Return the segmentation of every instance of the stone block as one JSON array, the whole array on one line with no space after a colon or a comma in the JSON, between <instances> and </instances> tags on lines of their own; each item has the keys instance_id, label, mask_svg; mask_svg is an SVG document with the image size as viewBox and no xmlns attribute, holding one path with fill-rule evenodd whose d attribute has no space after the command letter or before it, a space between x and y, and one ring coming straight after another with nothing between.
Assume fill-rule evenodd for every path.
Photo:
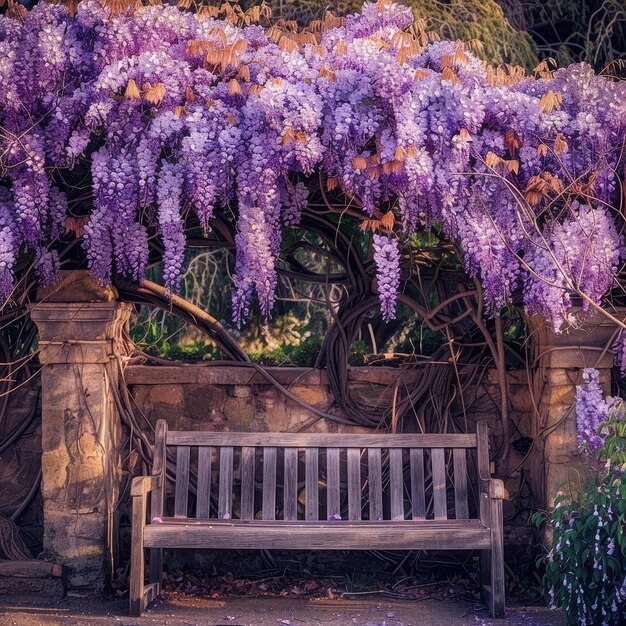
<instances>
[{"instance_id":1,"label":"stone block","mask_svg":"<svg viewBox=\"0 0 626 626\"><path fill-rule=\"evenodd\" d=\"M325 410L333 401L332 397L322 388L318 386L295 386L290 388L290 392L304 402L319 409ZM297 404L290 400L289 403L293 405Z\"/></svg>"},{"instance_id":2,"label":"stone block","mask_svg":"<svg viewBox=\"0 0 626 626\"><path fill-rule=\"evenodd\" d=\"M351 383L349 390L351 397L357 402L365 406L377 407L378 406L384 406L392 402L394 391L394 386L383 386L365 383Z\"/></svg>"},{"instance_id":3,"label":"stone block","mask_svg":"<svg viewBox=\"0 0 626 626\"><path fill-rule=\"evenodd\" d=\"M546 383L552 385L568 385L575 386L583 384L582 368L552 368L546 371ZM600 383L608 388L605 390L608 392L610 387L612 364L610 368L598 368L600 377Z\"/></svg>"},{"instance_id":4,"label":"stone block","mask_svg":"<svg viewBox=\"0 0 626 626\"><path fill-rule=\"evenodd\" d=\"M578 449L575 411L563 406L550 408L548 419L548 428L553 427L550 431L545 440L545 452L546 456L553 454L566 455L576 453Z\"/></svg>"},{"instance_id":5,"label":"stone block","mask_svg":"<svg viewBox=\"0 0 626 626\"><path fill-rule=\"evenodd\" d=\"M609 353L605 353L602 357L600 351L591 348L587 349L584 345L579 347L561 348L548 352L543 356L542 361L544 367L564 369L571 368L588 368L593 367L605 369L610 368L613 363L613 355Z\"/></svg>"},{"instance_id":6,"label":"stone block","mask_svg":"<svg viewBox=\"0 0 626 626\"><path fill-rule=\"evenodd\" d=\"M275 394L280 393L276 391L271 394L267 393L263 396L256 398L255 415L255 422L262 426L261 430L271 432L284 432L288 430L289 426L289 415L287 409L285 400L282 398L278 399Z\"/></svg>"},{"instance_id":7,"label":"stone block","mask_svg":"<svg viewBox=\"0 0 626 626\"><path fill-rule=\"evenodd\" d=\"M226 400L224 404L223 411L229 431L252 431L253 421L255 416L254 405L248 398L242 397L231 397Z\"/></svg>"},{"instance_id":8,"label":"stone block","mask_svg":"<svg viewBox=\"0 0 626 626\"><path fill-rule=\"evenodd\" d=\"M39 560L15 561L0 561L0 598L5 598L14 601L23 601L44 600L48 601L61 600L64 595L64 588L62 574L62 569L59 565Z\"/></svg>"},{"instance_id":9,"label":"stone block","mask_svg":"<svg viewBox=\"0 0 626 626\"><path fill-rule=\"evenodd\" d=\"M163 383L163 384L150 389L150 399L153 403L171 406L178 406L184 404L184 398L183 389L181 385Z\"/></svg>"},{"instance_id":10,"label":"stone block","mask_svg":"<svg viewBox=\"0 0 626 626\"><path fill-rule=\"evenodd\" d=\"M528 412L532 411L532 403L530 391L527 385L518 385L517 384L509 386L509 397L512 410L522 412Z\"/></svg>"},{"instance_id":11,"label":"stone block","mask_svg":"<svg viewBox=\"0 0 626 626\"><path fill-rule=\"evenodd\" d=\"M575 385L569 384L557 385L559 384L553 384L546 386L542 394L542 403L549 405L551 412L554 407L561 406L570 407L576 402L576 389Z\"/></svg>"},{"instance_id":12,"label":"stone block","mask_svg":"<svg viewBox=\"0 0 626 626\"><path fill-rule=\"evenodd\" d=\"M252 389L250 386L240 385L234 385L232 388L232 395L237 398L250 398L252 395Z\"/></svg>"},{"instance_id":13,"label":"stone block","mask_svg":"<svg viewBox=\"0 0 626 626\"><path fill-rule=\"evenodd\" d=\"M38 290L38 299L47 303L80 303L111 302L117 300L118 294L113 286L102 286L94 279L89 271L85 270L60 271L60 281L48 287L43 287Z\"/></svg>"},{"instance_id":14,"label":"stone block","mask_svg":"<svg viewBox=\"0 0 626 626\"><path fill-rule=\"evenodd\" d=\"M372 434L372 429L364 426L354 425L350 425L339 423L337 426L337 432L344 434Z\"/></svg>"},{"instance_id":15,"label":"stone block","mask_svg":"<svg viewBox=\"0 0 626 626\"><path fill-rule=\"evenodd\" d=\"M224 386L217 386L213 385L209 386L195 384L183 386L184 399L184 403L188 420L193 424L201 422L211 422L216 421L220 422L224 420L224 413L223 408L227 399L227 395Z\"/></svg>"}]
</instances>

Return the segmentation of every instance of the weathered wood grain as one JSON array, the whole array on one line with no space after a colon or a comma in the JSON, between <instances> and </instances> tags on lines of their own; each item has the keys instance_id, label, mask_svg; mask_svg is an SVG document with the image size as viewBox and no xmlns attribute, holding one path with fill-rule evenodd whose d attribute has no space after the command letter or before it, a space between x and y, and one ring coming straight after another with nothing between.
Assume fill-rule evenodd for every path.
<instances>
[{"instance_id":1,"label":"weathered wood grain","mask_svg":"<svg viewBox=\"0 0 626 626\"><path fill-rule=\"evenodd\" d=\"M469 518L468 500L467 473L467 469L466 450L462 449L453 449L454 492L455 498L455 517L458 519L465 519Z\"/></svg>"},{"instance_id":2,"label":"weathered wood grain","mask_svg":"<svg viewBox=\"0 0 626 626\"><path fill-rule=\"evenodd\" d=\"M220 450L220 470L219 481L218 504L218 518L223 519L230 519L232 515L233 479L233 468L234 452L233 447L222 447Z\"/></svg>"},{"instance_id":3,"label":"weathered wood grain","mask_svg":"<svg viewBox=\"0 0 626 626\"><path fill-rule=\"evenodd\" d=\"M276 471L277 451L275 447L267 447L263 449L263 481L262 504L262 516L264 520L274 520L276 512Z\"/></svg>"},{"instance_id":4,"label":"weathered wood grain","mask_svg":"<svg viewBox=\"0 0 626 626\"><path fill-rule=\"evenodd\" d=\"M348 483L348 514L349 520L361 520L361 501L362 497L361 480L361 460L360 456L361 452L359 448L348 448L347 453Z\"/></svg>"},{"instance_id":5,"label":"weathered wood grain","mask_svg":"<svg viewBox=\"0 0 626 626\"><path fill-rule=\"evenodd\" d=\"M443 449L431 449L433 495L433 508L435 520L447 519L446 479L445 452Z\"/></svg>"},{"instance_id":6,"label":"weathered wood grain","mask_svg":"<svg viewBox=\"0 0 626 626\"><path fill-rule=\"evenodd\" d=\"M284 469L283 492L283 507L285 520L297 520L297 495L298 477L297 473L298 467L298 448L288 448L284 450Z\"/></svg>"},{"instance_id":7,"label":"weathered wood grain","mask_svg":"<svg viewBox=\"0 0 626 626\"><path fill-rule=\"evenodd\" d=\"M491 532L478 524L433 524L428 521L417 523L410 521L398 523L389 522L369 524L365 522L353 523L345 521L309 523L295 522L277 523L243 522L228 524L218 522L201 524L155 524L145 528L144 539L146 546L178 548L194 548L207 547L241 549L355 550L372 549L394 549L399 550L432 549L453 549L486 548L490 546Z\"/></svg>"},{"instance_id":8,"label":"weathered wood grain","mask_svg":"<svg viewBox=\"0 0 626 626\"><path fill-rule=\"evenodd\" d=\"M273 447L290 447L305 448L309 447L328 448L368 447L395 448L468 448L476 447L476 435L472 434L360 434L295 433L237 432L236 437L236 444L240 446ZM190 445L225 446L234 445L233 433L199 431L167 431L167 445Z\"/></svg>"},{"instance_id":9,"label":"weathered wood grain","mask_svg":"<svg viewBox=\"0 0 626 626\"><path fill-rule=\"evenodd\" d=\"M132 501L132 532L130 585L129 595L130 599L130 614L133 616L141 615L144 608L144 569L145 565L144 546L144 529L146 521L147 505L147 499L145 494L133 496Z\"/></svg>"},{"instance_id":10,"label":"weathered wood grain","mask_svg":"<svg viewBox=\"0 0 626 626\"><path fill-rule=\"evenodd\" d=\"M375 521L382 520L383 516L382 491L382 473L381 448L368 448L368 470L369 500L369 516L370 520Z\"/></svg>"},{"instance_id":11,"label":"weathered wood grain","mask_svg":"<svg viewBox=\"0 0 626 626\"><path fill-rule=\"evenodd\" d=\"M131 615L139 615L160 590L163 548L298 549L306 550L384 549L479 549L481 553L481 583L493 617L504 617L504 576L502 514L503 484L490 478L487 428L485 424L478 424L477 435L359 435L272 433L218 433L169 431L161 419L156 428L153 476L136 478L130 488L133 497L130 590ZM480 490L480 520L469 519L467 463L467 450L477 449ZM163 441L176 446L176 480L174 494L174 517L165 517L163 506L166 450ZM196 518L187 518L191 446L199 446ZM241 519L232 521L234 450L241 446ZM212 447L219 448L218 519L210 519ZM319 448L326 449L326 491L328 520L319 520ZM255 460L258 447L263 449L262 521L255 520ZM298 520L298 466L300 449L304 449L305 473L305 520ZM284 459L283 502L284 520L276 520L277 461L280 448ZM455 511L455 519L448 519L446 449L451 449ZM428 450L431 464L434 521L426 519L426 472L424 450ZM388 450L390 520L383 521L383 448ZM340 520L342 449L346 449L348 520ZM368 472L369 520L362 521L363 483L361 473L364 449L367 453ZM405 521L405 491L410 487L405 480L403 451L408 447L411 505L410 520ZM150 548L150 585L144 585L144 548ZM151 514L162 518L164 522L145 525L149 492L152 496Z\"/></svg>"},{"instance_id":12,"label":"weathered wood grain","mask_svg":"<svg viewBox=\"0 0 626 626\"><path fill-rule=\"evenodd\" d=\"M182 445L177 448L175 495L175 517L187 517L188 509L189 476L190 454L190 447Z\"/></svg>"},{"instance_id":13,"label":"weathered wood grain","mask_svg":"<svg viewBox=\"0 0 626 626\"><path fill-rule=\"evenodd\" d=\"M198 452L198 467L197 490L196 513L196 517L201 518L210 518L211 471L212 459L212 448L208 446L201 446Z\"/></svg>"},{"instance_id":14,"label":"weathered wood grain","mask_svg":"<svg viewBox=\"0 0 626 626\"><path fill-rule=\"evenodd\" d=\"M150 500L150 519L157 517L163 517L164 513L164 497L166 485L166 444L167 422L162 419L157 421L155 432L155 443L153 453L153 463L152 470L154 475L160 478L157 485L153 489ZM162 549L150 549L149 566L149 579L151 583L156 583L160 592L163 568L163 562Z\"/></svg>"},{"instance_id":15,"label":"weathered wood grain","mask_svg":"<svg viewBox=\"0 0 626 626\"><path fill-rule=\"evenodd\" d=\"M404 489L403 468L402 449L398 448L390 448L389 453L390 496L390 511L392 520L404 520Z\"/></svg>"},{"instance_id":16,"label":"weathered wood grain","mask_svg":"<svg viewBox=\"0 0 626 626\"><path fill-rule=\"evenodd\" d=\"M339 448L327 448L327 515L329 519L340 515L340 452Z\"/></svg>"},{"instance_id":17,"label":"weathered wood grain","mask_svg":"<svg viewBox=\"0 0 626 626\"><path fill-rule=\"evenodd\" d=\"M491 497L490 502L491 540L491 569L490 584L492 597L490 607L492 616L496 618L501 618L505 617L505 584L504 561L503 522L502 497ZM492 480L497 484L500 493L504 492L504 487L501 481Z\"/></svg>"},{"instance_id":18,"label":"weathered wood grain","mask_svg":"<svg viewBox=\"0 0 626 626\"><path fill-rule=\"evenodd\" d=\"M250 520L254 519L254 491L255 469L255 447L243 447L241 453L241 518L245 520Z\"/></svg>"},{"instance_id":19,"label":"weathered wood grain","mask_svg":"<svg viewBox=\"0 0 626 626\"><path fill-rule=\"evenodd\" d=\"M426 516L425 491L424 458L424 451L421 449L410 449L410 456L411 493L411 512L413 520L423 520Z\"/></svg>"},{"instance_id":20,"label":"weathered wood grain","mask_svg":"<svg viewBox=\"0 0 626 626\"><path fill-rule=\"evenodd\" d=\"M306 520L318 520L319 516L319 456L317 448L307 448L305 451L305 516Z\"/></svg>"},{"instance_id":21,"label":"weathered wood grain","mask_svg":"<svg viewBox=\"0 0 626 626\"><path fill-rule=\"evenodd\" d=\"M479 421L477 424L477 457L479 492L479 504L480 518L485 527L490 525L489 481L490 477L489 460L489 450L488 427L486 421Z\"/></svg>"}]
</instances>

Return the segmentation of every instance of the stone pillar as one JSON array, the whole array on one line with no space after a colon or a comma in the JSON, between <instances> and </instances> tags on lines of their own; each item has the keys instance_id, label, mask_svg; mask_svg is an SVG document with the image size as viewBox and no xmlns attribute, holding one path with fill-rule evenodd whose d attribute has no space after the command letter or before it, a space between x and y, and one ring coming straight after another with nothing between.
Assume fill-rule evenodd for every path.
<instances>
[{"instance_id":1,"label":"stone pillar","mask_svg":"<svg viewBox=\"0 0 626 626\"><path fill-rule=\"evenodd\" d=\"M121 331L128 321L131 306L116 301L113 289L101 289L86 272L67 272L59 286L38 293L38 302L31 306L30 315L38 327L42 385L42 491L44 503L44 551L48 557L59 560L68 569L67 588L71 595L88 595L102 592L110 570L110 548L113 544L113 515L118 496L121 473L120 453L121 425L111 392L111 386L118 383L118 366L116 356L121 353Z\"/></svg>"},{"instance_id":2,"label":"stone pillar","mask_svg":"<svg viewBox=\"0 0 626 626\"><path fill-rule=\"evenodd\" d=\"M529 320L535 362L531 366L537 374L534 391L539 413L533 421L535 443L533 465L533 487L538 506L551 508L558 493L572 485L574 489L584 477L585 467L578 448L575 409L576 385L582 384L582 368L595 368L599 370L601 382L606 394L610 391L611 371L613 364L613 355L606 349L611 343L617 328L609 319L598 313L592 315L579 312L577 328L571 328L556 335L545 321L536 317Z\"/></svg>"}]
</instances>

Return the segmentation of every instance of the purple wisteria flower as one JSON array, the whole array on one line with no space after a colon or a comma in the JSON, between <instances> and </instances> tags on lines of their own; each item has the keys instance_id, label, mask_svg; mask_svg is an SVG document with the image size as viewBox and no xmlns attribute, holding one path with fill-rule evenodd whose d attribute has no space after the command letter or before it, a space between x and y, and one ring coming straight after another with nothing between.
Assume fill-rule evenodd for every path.
<instances>
[{"instance_id":1,"label":"purple wisteria flower","mask_svg":"<svg viewBox=\"0 0 626 626\"><path fill-rule=\"evenodd\" d=\"M607 419L615 398L609 396L605 397L599 382L599 370L591 368L585 368L582 373L584 384L576 387L576 404L577 434L579 449L594 452L603 446L603 439L598 430L599 426Z\"/></svg>"},{"instance_id":2,"label":"purple wisteria flower","mask_svg":"<svg viewBox=\"0 0 626 626\"><path fill-rule=\"evenodd\" d=\"M397 240L383 235L373 234L374 256L374 260L377 266L378 288L380 303L383 319L387 321L395 318L396 312L396 304L400 283L400 270L399 263L400 257Z\"/></svg>"},{"instance_id":3,"label":"purple wisteria flower","mask_svg":"<svg viewBox=\"0 0 626 626\"><path fill-rule=\"evenodd\" d=\"M22 22L0 14L0 170L7 173L0 185L0 299L11 293L19 251L29 249L39 260L41 280L52 280L57 262L43 253L63 230L68 201L56 186L78 168L91 167L93 205L82 241L93 277L106 284L117 274L141 281L147 266L149 236L162 239L164 280L171 294L179 289L184 269L185 228L196 222L205 233L218 214L234 221L236 254L232 310L237 322L246 317L255 298L263 315L271 315L284 230L298 225L303 210L309 210L306 179L319 171L361 207L366 218L393 208L396 226L390 236L376 235L373 242L383 318L393 318L400 284L398 238L435 225L460 247L467 272L482 281L487 315L502 308L521 287L529 313L543 315L558 332L568 322L577 290L599 306L626 257L618 206L622 150L626 136L626 83L595 75L589 65L572 65L540 79L502 77L458 41L421 42L410 34L411 10L394 2L365 3L361 11L299 43L287 36L279 46L260 25L247 27L166 6L149 6L115 16L97 0L82 0L73 16L65 6L39 2Z\"/></svg>"}]
</instances>

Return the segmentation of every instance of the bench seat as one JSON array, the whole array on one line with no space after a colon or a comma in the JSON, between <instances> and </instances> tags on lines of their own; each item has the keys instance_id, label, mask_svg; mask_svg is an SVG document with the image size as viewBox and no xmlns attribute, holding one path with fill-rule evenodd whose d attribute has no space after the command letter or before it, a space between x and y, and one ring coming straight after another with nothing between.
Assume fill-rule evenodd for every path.
<instances>
[{"instance_id":1,"label":"bench seat","mask_svg":"<svg viewBox=\"0 0 626 626\"><path fill-rule=\"evenodd\" d=\"M194 518L163 518L163 523L149 524L144 528L144 547L167 548L270 549L331 550L396 550L489 549L491 545L491 531L478 520L415 521L353 522L340 520L334 521L297 521L198 520Z\"/></svg>"},{"instance_id":2,"label":"bench seat","mask_svg":"<svg viewBox=\"0 0 626 626\"><path fill-rule=\"evenodd\" d=\"M166 422L160 419L156 427L152 475L134 478L130 489L133 500L130 590L130 614L136 616L161 592L163 549L364 550L479 550L481 589L493 617L504 617L504 564L502 521L503 483L489 475L488 427L480 422L476 433L417 434L247 433L168 431ZM166 507L168 479L173 502ZM146 551L149 555L148 585L145 579Z\"/></svg>"}]
</instances>

